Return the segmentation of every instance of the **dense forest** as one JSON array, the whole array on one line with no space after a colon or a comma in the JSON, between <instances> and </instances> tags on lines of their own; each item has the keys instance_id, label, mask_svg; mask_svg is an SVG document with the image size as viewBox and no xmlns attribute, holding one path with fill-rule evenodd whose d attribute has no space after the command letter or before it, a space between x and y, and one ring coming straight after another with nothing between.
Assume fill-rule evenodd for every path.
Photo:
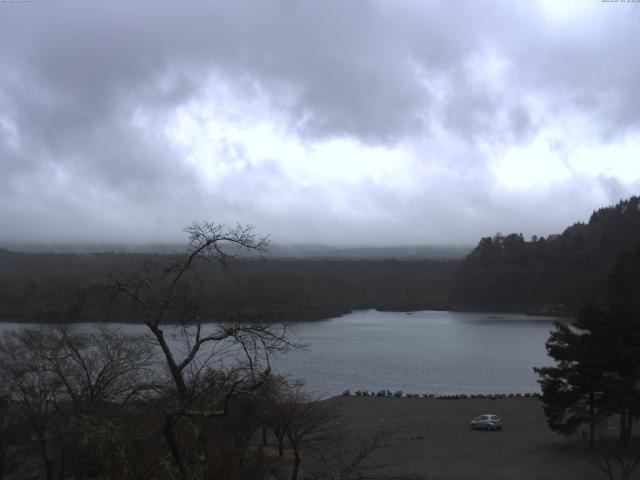
<instances>
[{"instance_id":1,"label":"dense forest","mask_svg":"<svg viewBox=\"0 0 640 480\"><path fill-rule=\"evenodd\" d=\"M619 256L640 244L640 197L632 197L615 205L595 211L587 223L575 223L559 235L527 239L516 233L483 238L464 260L446 259L405 259L295 258L252 257L230 264L226 271L213 265L203 271L206 288L201 307L212 318L228 317L276 320L300 320L324 318L358 309L372 308L391 310L446 309L471 309L572 315L585 299L600 301L607 275ZM151 263L170 263L174 257L169 254L125 253L21 253L0 249L0 318L4 320L56 320L75 302L84 287L102 283L109 272L134 272ZM129 320L116 314L112 319Z\"/></svg>"},{"instance_id":2,"label":"dense forest","mask_svg":"<svg viewBox=\"0 0 640 480\"><path fill-rule=\"evenodd\" d=\"M477 246L458 267L452 287L451 302L459 308L473 308L526 311L539 313L574 314L585 300L601 301L607 276L618 258L640 244L640 197L632 197L614 206L600 209L594 212L587 223L577 223L567 228L562 234L525 240L522 234L499 235L482 238Z\"/></svg>"},{"instance_id":3,"label":"dense forest","mask_svg":"<svg viewBox=\"0 0 640 480\"><path fill-rule=\"evenodd\" d=\"M230 265L226 271L214 265L208 266L204 271L207 294L202 296L201 308L213 318L237 316L278 321L317 319L349 312L353 309L365 309L372 308L393 310L446 309L449 289L457 262L450 260L429 260L411 261L389 260L324 260L244 259ZM8 252L0 250L0 318L7 320L56 320L76 300L83 287L102 283L108 273L133 271L150 262L162 264L172 262L172 255L125 254L121 253L82 254L35 254Z\"/></svg>"}]
</instances>

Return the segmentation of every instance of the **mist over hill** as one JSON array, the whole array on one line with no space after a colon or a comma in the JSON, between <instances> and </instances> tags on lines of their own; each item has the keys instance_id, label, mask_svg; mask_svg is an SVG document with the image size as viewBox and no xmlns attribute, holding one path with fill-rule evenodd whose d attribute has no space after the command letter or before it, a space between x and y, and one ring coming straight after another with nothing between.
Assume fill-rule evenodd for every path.
<instances>
[{"instance_id":1,"label":"mist over hill","mask_svg":"<svg viewBox=\"0 0 640 480\"><path fill-rule=\"evenodd\" d=\"M243 257L261 257L283 259L384 259L407 260L440 259L461 259L469 253L473 247L467 246L428 245L424 246L416 245L377 247L364 246L350 247L333 246L316 244L286 244L272 243L266 252L247 252L241 250L233 253ZM183 252L189 247L185 244L151 244L69 243L65 244L49 243L34 243L0 242L0 247L13 252L26 253L85 254L106 253L129 253L134 254L141 253L170 254Z\"/></svg>"},{"instance_id":2,"label":"mist over hill","mask_svg":"<svg viewBox=\"0 0 640 480\"><path fill-rule=\"evenodd\" d=\"M597 301L605 291L607 275L620 256L640 246L640 197L632 197L615 205L595 210L587 223L577 222L558 235L526 239L518 233L482 238L470 252L462 247L426 247L344 248L315 245L271 246L268 253L242 257L227 273L214 264L202 270L206 286L201 300L210 317L219 319L240 314L252 319L293 320L324 318L362 308L393 310L450 309L511 311L563 315L571 315L587 299ZM168 266L185 247L178 245L128 246L99 245L32 246L24 245L14 251L0 248L0 318L7 320L56 320L73 302L82 287L102 280L106 271L133 271L146 261Z\"/></svg>"}]
</instances>

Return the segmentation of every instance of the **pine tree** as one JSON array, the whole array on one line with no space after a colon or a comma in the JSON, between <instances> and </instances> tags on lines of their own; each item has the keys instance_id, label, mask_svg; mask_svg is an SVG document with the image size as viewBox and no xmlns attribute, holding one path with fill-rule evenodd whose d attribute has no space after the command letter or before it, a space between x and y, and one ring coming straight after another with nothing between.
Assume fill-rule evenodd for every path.
<instances>
[{"instance_id":1,"label":"pine tree","mask_svg":"<svg viewBox=\"0 0 640 480\"><path fill-rule=\"evenodd\" d=\"M587 303L571 325L557 323L546 344L548 355L556 361L556 366L534 369L539 374L544 408L550 428L564 434L571 434L582 424L589 424L590 442L594 442L597 420L617 414L620 420L619 443L627 447L630 441L634 419L640 417L640 246L632 253L625 254L620 257L609 277L607 296L603 308Z\"/></svg>"},{"instance_id":2,"label":"pine tree","mask_svg":"<svg viewBox=\"0 0 640 480\"><path fill-rule=\"evenodd\" d=\"M541 376L539 381L542 391L541 398L550 429L566 435L573 433L583 424L589 424L589 439L592 444L595 438L595 430L598 420L606 415L603 405L603 397L604 383L603 368L599 361L601 357L598 353L600 346L590 332L599 329L598 325L602 322L602 314L598 308L591 304L587 304L576 321L570 325L557 323L546 344L548 355L558 362L556 366L533 369Z\"/></svg>"}]
</instances>

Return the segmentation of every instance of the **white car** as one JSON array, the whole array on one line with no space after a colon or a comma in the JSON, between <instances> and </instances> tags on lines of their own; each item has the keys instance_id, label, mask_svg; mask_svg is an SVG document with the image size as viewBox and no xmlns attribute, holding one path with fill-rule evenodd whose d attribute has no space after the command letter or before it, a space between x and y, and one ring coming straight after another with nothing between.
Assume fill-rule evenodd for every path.
<instances>
[{"instance_id":1,"label":"white car","mask_svg":"<svg viewBox=\"0 0 640 480\"><path fill-rule=\"evenodd\" d=\"M502 426L501 420L498 415L492 414L484 414L475 418L471 423L471 429L483 429L488 431L495 430L501 430Z\"/></svg>"}]
</instances>

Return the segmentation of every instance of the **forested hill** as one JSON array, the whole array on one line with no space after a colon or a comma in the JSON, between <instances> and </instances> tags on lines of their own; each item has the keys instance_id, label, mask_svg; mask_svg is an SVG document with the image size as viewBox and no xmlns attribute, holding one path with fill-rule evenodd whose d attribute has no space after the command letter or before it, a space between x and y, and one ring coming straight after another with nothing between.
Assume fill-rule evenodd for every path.
<instances>
[{"instance_id":1,"label":"forested hill","mask_svg":"<svg viewBox=\"0 0 640 480\"><path fill-rule=\"evenodd\" d=\"M599 302L604 295L607 276L620 256L640 245L640 197L633 197L614 206L595 211L587 224L578 223L566 229L561 235L525 240L521 234L483 238L464 260L407 259L403 261L375 259L312 259L244 258L227 273L212 265L201 278L207 284L200 302L204 312L216 318L225 318L240 311L251 318L297 320L328 317L360 308L372 308L396 310L441 309L508 310L534 313L571 314L587 300ZM137 253L70 254L18 253L0 249L0 320L55 320L75 301L81 288L104 281L104 273L110 271L132 271L149 262L170 263L174 256Z\"/></svg>"},{"instance_id":2,"label":"forested hill","mask_svg":"<svg viewBox=\"0 0 640 480\"><path fill-rule=\"evenodd\" d=\"M416 260L404 261L392 260L304 259L290 260L267 259L243 259L226 272L214 264L202 271L202 280L207 284L199 303L202 310L213 318L230 318L240 314L253 319L280 320L298 320L327 318L356 309L418 310L447 308L451 281L457 260ZM111 271L133 272L149 262L168 266L174 259L168 255L132 254L117 253L85 254L18 253L0 249L0 320L27 320L42 321L55 320L77 301L79 290L89 285L103 283L105 273ZM103 316L98 312L84 320L100 320Z\"/></svg>"},{"instance_id":3,"label":"forested hill","mask_svg":"<svg viewBox=\"0 0 640 480\"><path fill-rule=\"evenodd\" d=\"M617 259L624 253L635 249L640 243L640 197L634 196L613 206L599 209L592 214L588 223L576 223L565 230L561 235L525 240L521 234L482 238L477 246L458 267L453 283L451 300L454 304L465 308L508 309L541 313L572 313L586 300L600 301L604 294L607 276Z\"/></svg>"}]
</instances>

